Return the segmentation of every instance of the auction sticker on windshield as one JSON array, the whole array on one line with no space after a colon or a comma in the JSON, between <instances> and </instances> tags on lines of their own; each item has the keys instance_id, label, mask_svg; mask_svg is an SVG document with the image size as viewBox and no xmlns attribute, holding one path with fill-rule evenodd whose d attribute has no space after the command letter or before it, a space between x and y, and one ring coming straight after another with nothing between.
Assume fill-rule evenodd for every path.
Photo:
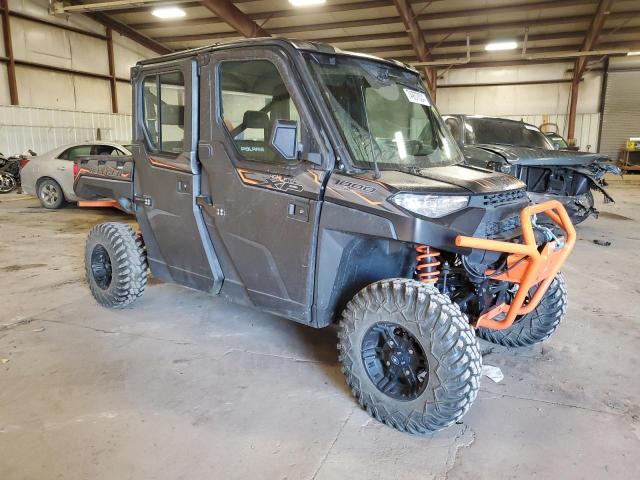
<instances>
[{"instance_id":1,"label":"auction sticker on windshield","mask_svg":"<svg viewBox=\"0 0 640 480\"><path fill-rule=\"evenodd\" d=\"M430 103L425 93L413 90L407 88L403 88L405 94L408 100L412 103L422 104L423 105L430 106Z\"/></svg>"}]
</instances>

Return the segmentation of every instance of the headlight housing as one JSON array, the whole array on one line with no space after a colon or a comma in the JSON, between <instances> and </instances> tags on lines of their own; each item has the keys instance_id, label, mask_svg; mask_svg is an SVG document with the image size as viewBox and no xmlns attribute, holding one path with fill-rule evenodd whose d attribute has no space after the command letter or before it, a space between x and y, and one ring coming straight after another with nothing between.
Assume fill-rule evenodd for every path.
<instances>
[{"instance_id":1,"label":"headlight housing","mask_svg":"<svg viewBox=\"0 0 640 480\"><path fill-rule=\"evenodd\" d=\"M469 196L455 195L440 195L422 194L400 193L390 198L391 202L404 209L425 217L434 218L439 218L459 210L467 206L469 202Z\"/></svg>"}]
</instances>

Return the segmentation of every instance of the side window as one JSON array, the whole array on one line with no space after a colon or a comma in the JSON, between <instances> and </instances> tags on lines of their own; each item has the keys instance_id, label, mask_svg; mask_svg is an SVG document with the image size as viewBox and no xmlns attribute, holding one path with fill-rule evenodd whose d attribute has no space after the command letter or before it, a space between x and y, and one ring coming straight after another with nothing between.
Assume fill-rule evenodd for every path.
<instances>
[{"instance_id":1,"label":"side window","mask_svg":"<svg viewBox=\"0 0 640 480\"><path fill-rule=\"evenodd\" d=\"M270 145L271 133L275 120L289 120L297 122L298 145L301 145L301 133L303 128L298 111L278 71L272 62L265 60L251 60L247 61L223 61L219 68L219 77L221 104L220 113L226 128L232 138L237 150L242 157L247 160L271 163L287 162Z\"/></svg>"},{"instance_id":2,"label":"side window","mask_svg":"<svg viewBox=\"0 0 640 480\"><path fill-rule=\"evenodd\" d=\"M185 135L184 131L185 123L185 84L182 72L172 72L146 77L143 83L143 118L151 148L165 153L178 154L183 151Z\"/></svg>"},{"instance_id":3,"label":"side window","mask_svg":"<svg viewBox=\"0 0 640 480\"><path fill-rule=\"evenodd\" d=\"M160 116L160 123L161 127L160 136L160 145L163 152L179 153L183 151L183 148L185 136L184 132L185 120L185 84L182 72L174 72L160 75L160 103L161 107Z\"/></svg>"},{"instance_id":4,"label":"side window","mask_svg":"<svg viewBox=\"0 0 640 480\"><path fill-rule=\"evenodd\" d=\"M73 161L79 156L91 155L92 145L80 145L82 146L77 146L69 148L57 158L62 159Z\"/></svg>"},{"instance_id":5,"label":"side window","mask_svg":"<svg viewBox=\"0 0 640 480\"><path fill-rule=\"evenodd\" d=\"M151 148L153 149L157 149L159 144L158 123L158 101L159 99L157 83L157 76L153 76L144 78L143 89L143 109L144 111L143 118Z\"/></svg>"}]
</instances>

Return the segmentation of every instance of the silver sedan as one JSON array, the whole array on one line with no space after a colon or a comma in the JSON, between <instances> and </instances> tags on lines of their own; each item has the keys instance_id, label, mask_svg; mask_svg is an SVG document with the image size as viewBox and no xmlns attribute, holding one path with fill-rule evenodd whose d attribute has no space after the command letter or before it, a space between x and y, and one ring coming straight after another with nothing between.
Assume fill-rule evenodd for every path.
<instances>
[{"instance_id":1,"label":"silver sedan","mask_svg":"<svg viewBox=\"0 0 640 480\"><path fill-rule=\"evenodd\" d=\"M22 189L25 193L37 196L43 207L50 209L60 208L67 202L74 202L78 200L73 190L74 178L73 165L76 158L80 156L91 155L107 155L120 156L131 155L130 151L124 146L118 143L95 141L79 144L72 144L59 147L44 154L28 158L28 162L22 168L20 172Z\"/></svg>"}]
</instances>

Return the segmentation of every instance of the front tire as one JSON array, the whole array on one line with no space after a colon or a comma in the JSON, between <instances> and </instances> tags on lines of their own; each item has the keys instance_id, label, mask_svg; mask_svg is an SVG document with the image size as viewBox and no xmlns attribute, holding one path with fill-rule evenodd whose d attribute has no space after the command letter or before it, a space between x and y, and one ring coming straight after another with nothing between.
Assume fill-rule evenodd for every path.
<instances>
[{"instance_id":1,"label":"front tire","mask_svg":"<svg viewBox=\"0 0 640 480\"><path fill-rule=\"evenodd\" d=\"M141 238L137 237L130 226L122 223L105 223L97 225L90 231L86 242L85 255L85 273L91 292L98 303L106 307L115 308L123 308L142 296L147 282L147 264L146 255Z\"/></svg>"},{"instance_id":2,"label":"front tire","mask_svg":"<svg viewBox=\"0 0 640 480\"><path fill-rule=\"evenodd\" d=\"M482 368L480 352L475 334L466 317L455 304L433 286L406 279L392 279L376 282L363 289L349 302L342 315L339 334L339 355L347 381L359 403L374 418L401 431L413 434L426 434L443 429L457 421L467 412L477 395Z\"/></svg>"},{"instance_id":3,"label":"front tire","mask_svg":"<svg viewBox=\"0 0 640 480\"><path fill-rule=\"evenodd\" d=\"M569 213L572 222L574 226L580 224L586 220L592 215L594 211L595 201L593 194L591 190L586 193L585 198L587 206L582 205L581 207Z\"/></svg>"},{"instance_id":4,"label":"front tire","mask_svg":"<svg viewBox=\"0 0 640 480\"><path fill-rule=\"evenodd\" d=\"M65 200L63 191L60 185L53 179L48 178L41 181L38 186L37 193L41 204L44 208L51 209L58 209L65 205Z\"/></svg>"},{"instance_id":5,"label":"front tire","mask_svg":"<svg viewBox=\"0 0 640 480\"><path fill-rule=\"evenodd\" d=\"M567 296L566 283L562 274L558 273L543 296L541 302L532 312L517 318L509 328L502 330L494 330L480 327L477 331L480 337L492 343L510 347L521 347L530 346L543 341L550 337L557 329L566 312L567 304ZM530 294L534 293L535 289L531 289Z\"/></svg>"}]
</instances>

